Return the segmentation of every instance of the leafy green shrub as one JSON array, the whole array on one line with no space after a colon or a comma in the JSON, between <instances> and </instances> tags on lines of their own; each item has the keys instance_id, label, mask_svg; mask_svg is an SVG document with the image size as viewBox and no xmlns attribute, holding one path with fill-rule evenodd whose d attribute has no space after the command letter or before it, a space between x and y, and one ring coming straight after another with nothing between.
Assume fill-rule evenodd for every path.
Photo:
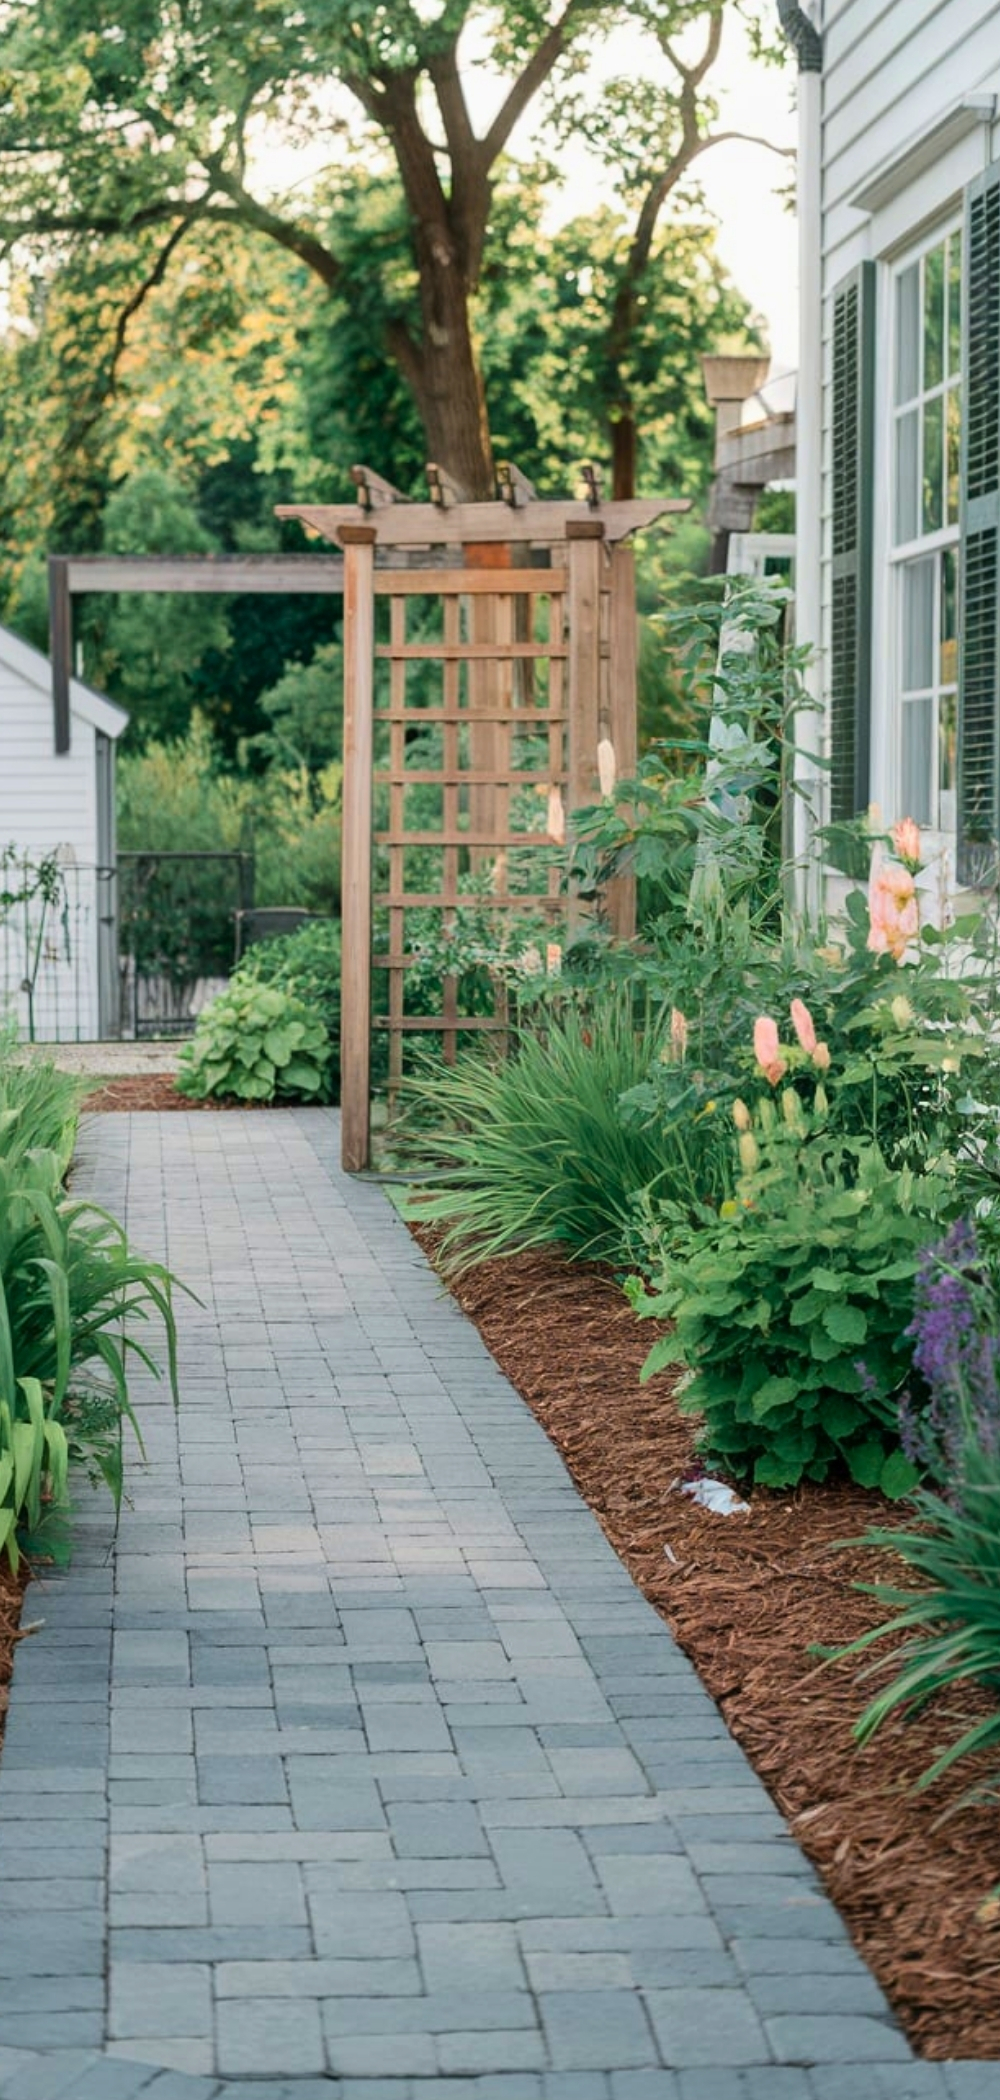
<instances>
[{"instance_id":1,"label":"leafy green shrub","mask_svg":"<svg viewBox=\"0 0 1000 2100\"><path fill-rule=\"evenodd\" d=\"M673 1332L655 1345L643 1369L643 1379L678 1361L690 1374L679 1395L681 1408L705 1418L701 1443L706 1457L736 1475L770 1487L791 1487L804 1477L819 1481L841 1463L859 1483L895 1496L910 1491L918 1475L899 1447L897 1395L909 1369L908 1329L921 1250L936 1233L947 1189L939 1180L889 1168L871 1140L844 1140L809 1131L791 1089L792 1123L773 1117L763 1156L752 1129L740 1134L746 1170L735 1196L693 1234L680 1232L666 1213L660 1223L658 1273L652 1296L636 1281L629 1293L637 1312L673 1322Z\"/></svg>"},{"instance_id":2,"label":"leafy green shrub","mask_svg":"<svg viewBox=\"0 0 1000 2100\"><path fill-rule=\"evenodd\" d=\"M233 981L274 986L296 995L322 1022L330 1051L326 1099L339 1098L341 987L341 928L336 920L319 920L304 924L294 932L258 942L248 949L233 975Z\"/></svg>"},{"instance_id":3,"label":"leafy green shrub","mask_svg":"<svg viewBox=\"0 0 1000 2100\"><path fill-rule=\"evenodd\" d=\"M0 1159L0 1547L16 1567L20 1548L36 1534L44 1511L57 1519L65 1505L69 1459L81 1456L105 1481L118 1504L122 1488L121 1429L126 1418L136 1427L128 1395L128 1367L133 1356L155 1372L151 1354L129 1329L128 1322L159 1316L165 1329L171 1391L177 1400L175 1332L171 1276L159 1265L131 1254L122 1227L95 1206L58 1199L59 1164L54 1154L35 1152L14 1162Z\"/></svg>"},{"instance_id":4,"label":"leafy green shrub","mask_svg":"<svg viewBox=\"0 0 1000 2100\"><path fill-rule=\"evenodd\" d=\"M430 1168L434 1186L411 1199L413 1216L445 1226L444 1261L456 1268L526 1248L559 1243L577 1257L623 1261L638 1191L684 1173L684 1162L670 1134L621 1119L617 1103L669 1040L665 1026L653 1023L644 1032L634 1029L628 995L603 999L588 1018L571 1011L551 1023L545 1033L523 1033L510 1059L467 1058L408 1083L409 1114L435 1126L401 1131L402 1155Z\"/></svg>"},{"instance_id":5,"label":"leafy green shrub","mask_svg":"<svg viewBox=\"0 0 1000 2100\"><path fill-rule=\"evenodd\" d=\"M0 1158L9 1163L36 1149L51 1153L55 1160L55 1184L65 1175L72 1153L82 1089L77 1078L59 1071L49 1060L19 1058L15 1048L15 1036L0 1031Z\"/></svg>"},{"instance_id":6,"label":"leafy green shrub","mask_svg":"<svg viewBox=\"0 0 1000 2100\"><path fill-rule=\"evenodd\" d=\"M229 986L199 1017L194 1037L182 1054L177 1082L178 1090L192 1098L229 1097L252 1102L301 1099L320 1101L327 1098L330 1054L325 1028L319 1015L291 991L234 977Z\"/></svg>"}]
</instances>

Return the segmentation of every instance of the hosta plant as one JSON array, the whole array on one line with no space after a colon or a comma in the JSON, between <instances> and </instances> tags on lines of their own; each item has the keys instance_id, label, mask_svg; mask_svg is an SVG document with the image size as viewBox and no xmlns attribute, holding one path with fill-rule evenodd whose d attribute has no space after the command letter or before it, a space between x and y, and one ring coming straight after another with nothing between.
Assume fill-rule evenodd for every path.
<instances>
[{"instance_id":1,"label":"hosta plant","mask_svg":"<svg viewBox=\"0 0 1000 2100\"><path fill-rule=\"evenodd\" d=\"M244 978L235 980L200 1016L193 1040L182 1053L177 1082L178 1090L192 1098L229 1097L248 1102L270 1102L277 1099L322 1101L328 1097L331 1052L326 1030L321 1015L293 992Z\"/></svg>"}]
</instances>

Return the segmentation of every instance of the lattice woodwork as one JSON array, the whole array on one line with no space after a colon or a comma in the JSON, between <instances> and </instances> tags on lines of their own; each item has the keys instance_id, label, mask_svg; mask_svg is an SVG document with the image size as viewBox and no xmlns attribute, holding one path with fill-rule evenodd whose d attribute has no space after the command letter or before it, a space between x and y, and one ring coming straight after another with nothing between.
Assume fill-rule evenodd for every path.
<instances>
[{"instance_id":1,"label":"lattice woodwork","mask_svg":"<svg viewBox=\"0 0 1000 2100\"><path fill-rule=\"evenodd\" d=\"M491 568L438 572L375 572L376 621L373 788L380 817L374 836L377 879L372 902L387 924L388 940L371 961L388 985L385 1006L373 1014L373 1026L388 1035L388 1084L391 1103L400 1084L407 1036L439 1036L445 1061L453 1063L462 1033L505 1033L509 1017L501 988L492 1015L462 1011L457 977L443 976L438 1014L414 1013L407 1010L408 917L415 910L436 912L443 935L452 931L462 912L484 907L481 891L463 891L462 875L487 869L493 879L487 904L491 913L545 912L557 931L564 916L560 856L544 828L549 791L557 787L565 803L569 785L566 608L568 579L566 569ZM412 821L412 789L437 790L433 823ZM419 880L419 863L433 855L434 878ZM541 747L526 764L524 745L529 738ZM433 764L425 761L428 738L435 748ZM429 608L437 636L426 636Z\"/></svg>"}]
</instances>

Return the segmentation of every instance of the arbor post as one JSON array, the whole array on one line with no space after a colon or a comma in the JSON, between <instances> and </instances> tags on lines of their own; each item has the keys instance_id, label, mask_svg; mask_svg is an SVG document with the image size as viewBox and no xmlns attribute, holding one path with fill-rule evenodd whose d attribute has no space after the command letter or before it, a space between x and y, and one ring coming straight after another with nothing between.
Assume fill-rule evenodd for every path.
<instances>
[{"instance_id":1,"label":"arbor post","mask_svg":"<svg viewBox=\"0 0 1000 2100\"><path fill-rule=\"evenodd\" d=\"M568 815L596 800L599 793L597 770L597 749L600 733L601 642L600 627L601 569L605 528L601 519L569 519L565 526L568 566L569 672L568 679L569 749L568 754ZM571 891L568 904L568 924L571 932L579 925L582 914L579 898Z\"/></svg>"},{"instance_id":2,"label":"arbor post","mask_svg":"<svg viewBox=\"0 0 1000 2100\"><path fill-rule=\"evenodd\" d=\"M342 1167L355 1173L368 1167L370 1152L371 944L372 918L372 795L374 671L374 550L377 534L374 526L343 524L337 535L345 551L343 638L345 697L342 856L342 944L341 1041Z\"/></svg>"},{"instance_id":3,"label":"arbor post","mask_svg":"<svg viewBox=\"0 0 1000 2100\"><path fill-rule=\"evenodd\" d=\"M615 754L618 779L634 778L638 761L638 626L635 585L635 557L631 546L619 542L610 551L609 680L608 735ZM636 930L636 882L633 874L622 874L608 884L606 900L609 922L617 938L632 939Z\"/></svg>"}]
</instances>

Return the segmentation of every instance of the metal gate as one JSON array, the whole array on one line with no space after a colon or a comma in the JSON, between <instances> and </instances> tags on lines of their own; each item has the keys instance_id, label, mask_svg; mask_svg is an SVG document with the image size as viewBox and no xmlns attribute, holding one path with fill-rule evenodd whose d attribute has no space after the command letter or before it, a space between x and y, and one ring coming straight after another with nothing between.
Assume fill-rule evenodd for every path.
<instances>
[{"instance_id":1,"label":"metal gate","mask_svg":"<svg viewBox=\"0 0 1000 2100\"><path fill-rule=\"evenodd\" d=\"M254 856L241 852L149 852L118 853L119 961L122 1033L134 1037L188 1034L201 1009L228 979L234 961L235 914L253 907Z\"/></svg>"}]
</instances>

